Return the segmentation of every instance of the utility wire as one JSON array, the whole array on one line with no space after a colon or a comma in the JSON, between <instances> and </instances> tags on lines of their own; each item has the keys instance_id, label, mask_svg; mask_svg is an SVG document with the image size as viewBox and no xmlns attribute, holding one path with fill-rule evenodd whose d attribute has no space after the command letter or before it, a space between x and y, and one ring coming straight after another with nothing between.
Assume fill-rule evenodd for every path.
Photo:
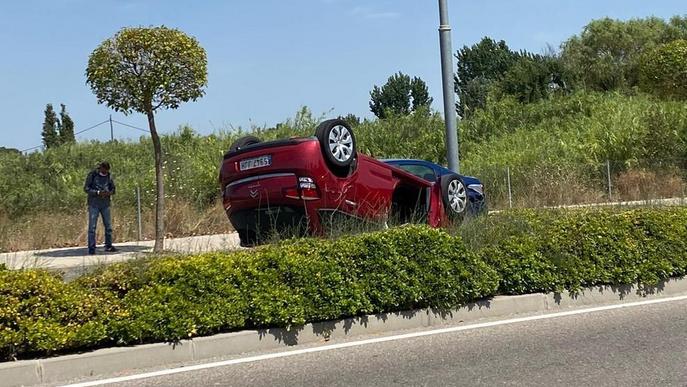
<instances>
[{"instance_id":1,"label":"utility wire","mask_svg":"<svg viewBox=\"0 0 687 387\"><path fill-rule=\"evenodd\" d=\"M43 145L39 145L34 147L33 147L22 150L21 151L22 153L25 152L36 149L43 147Z\"/></svg>"},{"instance_id":2,"label":"utility wire","mask_svg":"<svg viewBox=\"0 0 687 387\"><path fill-rule=\"evenodd\" d=\"M110 121L108 120L107 120L82 130L74 133L74 135L77 135L86 132L106 123ZM43 145L39 145L33 147L22 150L21 151L22 153L36 149L43 147Z\"/></svg>"},{"instance_id":3,"label":"utility wire","mask_svg":"<svg viewBox=\"0 0 687 387\"><path fill-rule=\"evenodd\" d=\"M134 126L124 123L120 122L116 120L112 120L112 122L134 129L148 133L149 133L149 130L148 130Z\"/></svg>"},{"instance_id":4,"label":"utility wire","mask_svg":"<svg viewBox=\"0 0 687 387\"><path fill-rule=\"evenodd\" d=\"M74 133L75 136L86 132L94 129L100 126L110 122L110 118L104 121ZM144 129L137 127L124 123L112 119L112 122L134 129L148 133L149 133L149 130ZM22 153L26 152L43 147L43 145L39 145L21 150Z\"/></svg>"},{"instance_id":5,"label":"utility wire","mask_svg":"<svg viewBox=\"0 0 687 387\"><path fill-rule=\"evenodd\" d=\"M75 133L73 134L76 135L77 135L88 131L94 129L99 126L109 122L109 119L102 122L85 129L82 130Z\"/></svg>"}]
</instances>

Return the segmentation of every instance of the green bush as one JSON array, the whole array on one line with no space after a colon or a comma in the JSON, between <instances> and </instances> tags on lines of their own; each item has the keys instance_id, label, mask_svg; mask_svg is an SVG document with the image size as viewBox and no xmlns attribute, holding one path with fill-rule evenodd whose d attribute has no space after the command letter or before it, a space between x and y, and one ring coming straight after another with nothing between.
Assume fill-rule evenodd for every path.
<instances>
[{"instance_id":1,"label":"green bush","mask_svg":"<svg viewBox=\"0 0 687 387\"><path fill-rule=\"evenodd\" d=\"M169 341L239 329L289 326L359 315L427 307L447 309L495 295L569 290L574 292L588 286L634 284L651 287L670 277L687 275L687 208L664 209L606 210L581 211L541 210L514 211L472 219L457 230L461 236L422 226L409 226L343 237L337 240L293 239L247 251L152 258L112 265L68 283L42 270L13 271L0 268L0 358L5 359L43 355L113 344L122 345L157 341Z\"/></svg>"},{"instance_id":2,"label":"green bush","mask_svg":"<svg viewBox=\"0 0 687 387\"><path fill-rule=\"evenodd\" d=\"M111 298L89 292L79 287L64 283L58 276L41 270L24 270L18 271L0 270L0 358L9 359L21 354L45 354L72 349L88 348L103 342L108 336L108 321L117 314L117 309Z\"/></svg>"},{"instance_id":3,"label":"green bush","mask_svg":"<svg viewBox=\"0 0 687 387\"><path fill-rule=\"evenodd\" d=\"M498 282L497 273L464 247L462 242L443 231L420 226L409 226L380 232L345 237L334 241L314 239L293 239L247 252L212 253L189 257L173 256L115 264L67 284L43 271L1 271L4 280L0 340L3 358L56 352L111 343L130 344L157 341L172 341L229 330L294 325L371 313L426 307L449 308L493 294ZM31 295L42 291L41 301Z\"/></svg>"},{"instance_id":4,"label":"green bush","mask_svg":"<svg viewBox=\"0 0 687 387\"><path fill-rule=\"evenodd\" d=\"M651 286L671 276L684 276L687 272L687 208L670 209L638 209L623 211L611 210L524 210L508 212L477 221L465 230L460 230L472 238L471 245L483 245L479 252L482 259L496 269L500 274L499 294L521 294L526 292L545 291L578 290L583 287L601 285L640 284ZM488 229L477 239L473 234L475 229L498 223L500 233Z\"/></svg>"}]
</instances>

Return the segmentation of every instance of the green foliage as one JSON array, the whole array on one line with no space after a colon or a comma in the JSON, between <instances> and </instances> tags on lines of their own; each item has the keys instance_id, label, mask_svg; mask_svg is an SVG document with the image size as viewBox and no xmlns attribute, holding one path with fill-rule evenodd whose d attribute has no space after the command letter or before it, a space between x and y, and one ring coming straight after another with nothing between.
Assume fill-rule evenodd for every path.
<instances>
[{"instance_id":1,"label":"green foliage","mask_svg":"<svg viewBox=\"0 0 687 387\"><path fill-rule=\"evenodd\" d=\"M66 111L66 106L61 104L60 118L58 119L54 110L52 104L47 104L44 113L45 116L43 126L42 135L44 147L48 149L67 144L75 143L74 128L74 123Z\"/></svg>"},{"instance_id":2,"label":"green foliage","mask_svg":"<svg viewBox=\"0 0 687 387\"><path fill-rule=\"evenodd\" d=\"M492 199L502 194L493 190L502 183L506 165L510 167L515 191L525 186L536 187L551 181L601 181L602 170L598 167L607 159L620 161L617 168L641 167L646 160L676 160L673 165L682 168L687 167L680 162L687 153L687 107L677 102L655 100L644 95L631 97L615 94L577 92L572 94L551 97L532 104L522 104L510 97L497 101L460 123L462 172L482 178ZM136 142L80 143L25 155L14 152L0 153L0 213L8 213L12 222L21 222L21 216L49 209L58 214L84 206L83 179L99 160L108 159L119 188L115 203L117 209L135 209L135 186L141 187L144 208L153 208L155 193L153 159L150 139L143 137ZM237 130L202 136L189 127L182 127L177 132L161 137L165 164L165 189L169 197L191 203L201 209L213 206L218 195L217 168L231 143L241 136L251 133L265 141L297 135L311 136L322 116L314 116L306 107L275 128L255 128L248 131ZM422 111L418 114L391 116L384 120L364 120L355 129L360 151L378 158L416 158L446 163L444 122L440 114Z\"/></svg>"},{"instance_id":3,"label":"green foliage","mask_svg":"<svg viewBox=\"0 0 687 387\"><path fill-rule=\"evenodd\" d=\"M687 275L687 208L574 211L548 210L522 210L480 217L459 228L457 236L423 226L409 226L346 237L337 240L293 239L249 251L211 253L193 256L160 257L111 265L68 284L41 270L13 271L0 267L0 360L41 355L112 344L122 345L156 341L172 341L229 330L289 326L366 314L430 307L444 310L495 295L569 290L574 292L590 286L636 284L649 288L668 278Z\"/></svg>"},{"instance_id":4,"label":"green foliage","mask_svg":"<svg viewBox=\"0 0 687 387\"><path fill-rule=\"evenodd\" d=\"M579 290L583 287L602 285L637 284L654 287L660 281L672 276L683 276L687 270L687 211L681 208L675 209L640 209L621 212L609 210L571 211L534 211L530 210L511 212L485 221L489 223L501 223L498 218L504 216L505 223L516 217L520 224L508 230L501 227L500 233L490 232L483 236L486 246L480 250L480 256L489 264L495 267L501 276L499 294L520 294L524 292L545 291ZM471 227L478 228L485 225L479 222Z\"/></svg>"},{"instance_id":5,"label":"green foliage","mask_svg":"<svg viewBox=\"0 0 687 387\"><path fill-rule=\"evenodd\" d=\"M479 43L470 47L464 46L457 54L456 91L460 100L457 106L457 113L465 118L469 118L477 111L485 108L490 100L494 98L498 100L510 96L522 103L531 103L547 97L556 92L567 92L567 75L558 56L553 53L549 55L543 55L533 54L525 51L517 52L511 50L504 41L497 42L485 36Z\"/></svg>"},{"instance_id":6,"label":"green foliage","mask_svg":"<svg viewBox=\"0 0 687 387\"><path fill-rule=\"evenodd\" d=\"M470 47L465 46L456 53L457 69L455 80L455 86L459 99L457 106L457 112L462 117L469 117L475 110L485 107L491 84L501 79L518 58L518 54L512 51L503 40L497 42L488 37L484 37L480 42Z\"/></svg>"},{"instance_id":7,"label":"green foliage","mask_svg":"<svg viewBox=\"0 0 687 387\"><path fill-rule=\"evenodd\" d=\"M499 281L496 272L464 248L459 238L454 238L442 231L418 226L411 226L381 232L350 236L334 241L310 239L286 241L249 252L213 253L188 257L170 257L116 264L67 284L41 271L0 271L0 344L0 354L5 358L62 351L78 347L112 343L125 344L164 340L171 341L228 330L257 327L287 326L363 314L426 307L449 308L493 294Z\"/></svg>"},{"instance_id":8,"label":"green foliage","mask_svg":"<svg viewBox=\"0 0 687 387\"><path fill-rule=\"evenodd\" d=\"M22 153L17 149L13 148L0 147L0 155L6 154L19 155Z\"/></svg>"},{"instance_id":9,"label":"green foliage","mask_svg":"<svg viewBox=\"0 0 687 387\"><path fill-rule=\"evenodd\" d=\"M687 99L687 40L675 40L673 42L661 45L652 50L648 50L641 58L640 71L640 84L643 90L665 98Z\"/></svg>"},{"instance_id":10,"label":"green foliage","mask_svg":"<svg viewBox=\"0 0 687 387\"><path fill-rule=\"evenodd\" d=\"M501 81L498 85L498 89L504 94L513 97L521 103L532 103L547 98L554 93L562 93L566 91L567 87L564 71L561 62L557 57L537 55L524 53L517 59L504 75Z\"/></svg>"},{"instance_id":11,"label":"green foliage","mask_svg":"<svg viewBox=\"0 0 687 387\"><path fill-rule=\"evenodd\" d=\"M18 271L0 270L0 358L5 359L12 358L19 354L48 354L65 350L87 348L102 342L108 337L107 320L118 313L110 300L72 285L66 284L58 277L45 271L37 270L24 270Z\"/></svg>"},{"instance_id":12,"label":"green foliage","mask_svg":"<svg viewBox=\"0 0 687 387\"><path fill-rule=\"evenodd\" d=\"M362 152L377 158L415 158L446 162L445 147L445 135L444 122L440 114L435 112L431 113L426 109L422 109L415 114L407 115L391 115L387 119L371 121L367 120L355 128L355 134L359 144L358 149Z\"/></svg>"},{"instance_id":13,"label":"green foliage","mask_svg":"<svg viewBox=\"0 0 687 387\"><path fill-rule=\"evenodd\" d=\"M559 96L531 104L522 104L510 98L493 102L460 124L462 167L463 172L480 178L485 185L492 201L504 200L508 192L497 191L496 187L503 187L506 166L510 168L513 192L528 193L534 199L544 198L548 189L554 189L556 184L583 189L594 189L594 182L603 182L606 171L601 167L608 160L614 160L615 171L639 167L653 168L658 161L683 170L686 166L684 156L687 152L687 108L683 103L656 100L644 95L629 97L618 94L577 92L571 95ZM545 202L530 204L553 205L557 202Z\"/></svg>"},{"instance_id":14,"label":"green foliage","mask_svg":"<svg viewBox=\"0 0 687 387\"><path fill-rule=\"evenodd\" d=\"M354 128L360 125L362 122L361 118L352 113L348 113L348 114L344 116L340 116L337 118L343 120L346 122Z\"/></svg>"},{"instance_id":15,"label":"green foliage","mask_svg":"<svg viewBox=\"0 0 687 387\"><path fill-rule=\"evenodd\" d=\"M195 39L176 29L171 29L163 26L147 28L123 28L117 34L101 43L90 55L86 71L87 81L100 103L104 103L113 109L127 114L133 111L145 114L161 108L176 108L183 102L194 101L204 95L204 88L207 84L207 59L205 51Z\"/></svg>"},{"instance_id":16,"label":"green foliage","mask_svg":"<svg viewBox=\"0 0 687 387\"><path fill-rule=\"evenodd\" d=\"M60 120L59 131L59 136L60 144L66 144L75 143L74 122L66 111L66 106L63 104L61 104Z\"/></svg>"},{"instance_id":17,"label":"green foliage","mask_svg":"<svg viewBox=\"0 0 687 387\"><path fill-rule=\"evenodd\" d=\"M383 119L390 115L406 115L421 109L428 109L432 102L432 98L429 95L427 87L424 81L418 77L411 78L407 75L400 72L389 77L386 84L381 87L375 85L370 93L371 99L369 103L370 110L379 118Z\"/></svg>"},{"instance_id":18,"label":"green foliage","mask_svg":"<svg viewBox=\"0 0 687 387\"><path fill-rule=\"evenodd\" d=\"M58 120L53 108L52 104L47 104L44 113L44 117L45 115L42 131L42 140L45 148L47 149L52 148L60 144L59 135L57 129L58 124Z\"/></svg>"},{"instance_id":19,"label":"green foliage","mask_svg":"<svg viewBox=\"0 0 687 387\"><path fill-rule=\"evenodd\" d=\"M612 91L616 90L627 91L638 85L639 75L638 67L641 54L646 50L650 50L660 44L687 37L685 18L675 17L668 22L656 17L650 17L643 19L634 19L626 21L614 20L609 18L594 20L587 25L579 36L574 36L562 45L562 57L567 68L574 77L578 85L591 90L606 91Z\"/></svg>"}]
</instances>

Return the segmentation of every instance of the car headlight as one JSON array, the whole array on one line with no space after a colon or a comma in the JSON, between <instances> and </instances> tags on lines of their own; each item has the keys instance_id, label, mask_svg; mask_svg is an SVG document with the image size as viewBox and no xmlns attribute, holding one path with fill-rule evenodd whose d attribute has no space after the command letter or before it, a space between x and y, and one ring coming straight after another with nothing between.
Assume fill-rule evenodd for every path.
<instances>
[{"instance_id":1,"label":"car headlight","mask_svg":"<svg viewBox=\"0 0 687 387\"><path fill-rule=\"evenodd\" d=\"M470 184L469 186L468 184L468 189L470 189L480 194L480 195L484 195L484 188L483 184Z\"/></svg>"}]
</instances>

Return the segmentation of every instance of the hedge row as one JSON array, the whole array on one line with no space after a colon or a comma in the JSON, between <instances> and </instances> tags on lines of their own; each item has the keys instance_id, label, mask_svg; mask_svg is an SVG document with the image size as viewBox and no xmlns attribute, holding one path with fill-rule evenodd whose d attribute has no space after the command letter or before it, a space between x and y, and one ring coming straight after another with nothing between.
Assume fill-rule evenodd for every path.
<instances>
[{"instance_id":1,"label":"hedge row","mask_svg":"<svg viewBox=\"0 0 687 387\"><path fill-rule=\"evenodd\" d=\"M458 236L421 226L412 226L346 237L333 241L313 239L292 240L246 252L216 253L187 257L157 258L113 265L69 283L47 272L38 270L10 271L0 267L0 360L66 352L108 345L122 345L156 341L171 341L223 331L258 327L287 326L357 315L424 307L449 308L497 294L516 294L540 291L557 291L601 284L638 284L652 285L665 278L684 275L687 271L687 209L642 209L623 212L603 211L583 212L521 211L480 218L461 228Z\"/></svg>"},{"instance_id":2,"label":"hedge row","mask_svg":"<svg viewBox=\"0 0 687 387\"><path fill-rule=\"evenodd\" d=\"M662 208L658 209L564 211L560 210L520 210L482 220L479 227L483 232L467 241L477 249L480 258L500 274L498 294L517 294L568 290L575 291L585 287L600 285L636 284L651 286L668 277L681 277L687 274L687 208Z\"/></svg>"}]
</instances>

